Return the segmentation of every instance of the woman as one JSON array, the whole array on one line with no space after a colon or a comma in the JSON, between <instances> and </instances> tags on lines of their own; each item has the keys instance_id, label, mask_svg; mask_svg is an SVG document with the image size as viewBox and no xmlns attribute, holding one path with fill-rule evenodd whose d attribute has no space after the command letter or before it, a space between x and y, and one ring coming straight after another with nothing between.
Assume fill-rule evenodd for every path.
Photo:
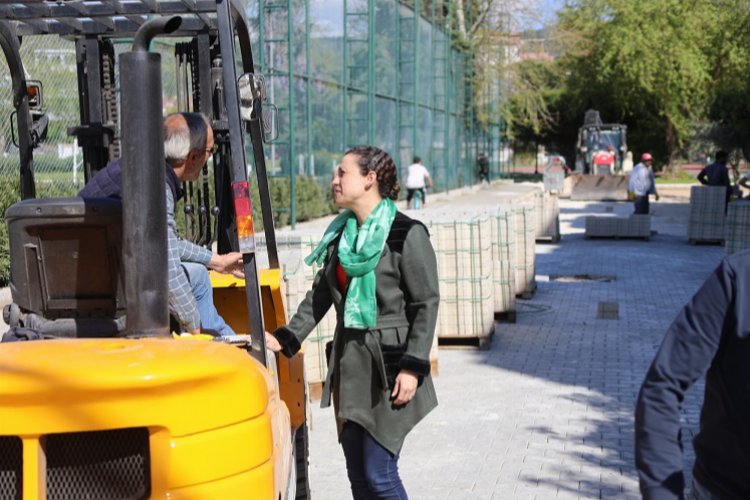
<instances>
[{"instance_id":1,"label":"woman","mask_svg":"<svg viewBox=\"0 0 750 500\"><path fill-rule=\"evenodd\" d=\"M335 203L344 210L328 227L320 244L306 260L307 265L317 262L323 265L311 288L288 325L267 336L268 348L292 356L300 349L300 345L333 304L337 313L337 326L332 343L321 406L328 407L333 394L335 413L354 499L407 499L406 493L398 473L397 464L404 439L410 430L438 404L430 375L429 353L433 341L439 298L436 259L425 226L397 211L394 201L399 191L397 168L388 154L375 147L363 146L347 150L334 176L332 187Z\"/></svg>"}]
</instances>

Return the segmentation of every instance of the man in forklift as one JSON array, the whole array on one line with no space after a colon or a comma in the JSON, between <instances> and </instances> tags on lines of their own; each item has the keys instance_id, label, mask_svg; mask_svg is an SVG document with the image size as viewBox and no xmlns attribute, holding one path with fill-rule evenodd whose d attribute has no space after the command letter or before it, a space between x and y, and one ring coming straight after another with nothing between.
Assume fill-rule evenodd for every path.
<instances>
[{"instance_id":1,"label":"man in forklift","mask_svg":"<svg viewBox=\"0 0 750 500\"><path fill-rule=\"evenodd\" d=\"M174 213L176 203L184 195L179 183L197 180L210 155L216 152L212 128L208 119L202 113L173 113L166 117L164 123L164 146L166 162L166 198L167 204L169 301L170 311L177 319L182 330L195 334L205 330L224 336L235 334L218 313L213 302L213 294L207 269L241 276L243 268L242 253L235 252L219 255L206 248L182 239L178 236ZM115 159L93 177L79 193L82 198L97 198L108 197L120 199L122 189L120 159Z\"/></svg>"}]
</instances>

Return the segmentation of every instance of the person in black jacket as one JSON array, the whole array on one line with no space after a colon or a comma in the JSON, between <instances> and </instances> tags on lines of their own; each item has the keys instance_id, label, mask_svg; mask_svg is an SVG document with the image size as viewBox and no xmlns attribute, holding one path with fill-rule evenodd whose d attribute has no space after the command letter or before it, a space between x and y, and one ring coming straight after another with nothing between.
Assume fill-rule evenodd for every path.
<instances>
[{"instance_id":1,"label":"person in black jacket","mask_svg":"<svg viewBox=\"0 0 750 500\"><path fill-rule=\"evenodd\" d=\"M716 161L702 169L697 178L701 184L709 186L726 187L725 211L732 192L732 188L727 168L728 158L728 152L720 150L715 153Z\"/></svg>"},{"instance_id":2,"label":"person in black jacket","mask_svg":"<svg viewBox=\"0 0 750 500\"><path fill-rule=\"evenodd\" d=\"M726 258L707 280L670 326L643 383L636 404L635 425L636 462L643 499L685 499L681 439L680 410L686 392L701 376L706 375L704 402L700 418L700 430L693 441L696 457L693 473L693 499L750 499L750 313L746 307L750 302L750 251L742 251Z\"/></svg>"}]
</instances>

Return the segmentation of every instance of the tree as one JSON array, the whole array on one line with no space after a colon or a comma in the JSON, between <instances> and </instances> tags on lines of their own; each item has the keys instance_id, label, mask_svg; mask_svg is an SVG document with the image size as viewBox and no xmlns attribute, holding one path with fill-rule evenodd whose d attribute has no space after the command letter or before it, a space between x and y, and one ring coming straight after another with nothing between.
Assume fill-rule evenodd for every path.
<instances>
[{"instance_id":1,"label":"tree","mask_svg":"<svg viewBox=\"0 0 750 500\"><path fill-rule=\"evenodd\" d=\"M614 111L616 120L640 123L659 127L667 162L672 160L689 135L692 123L705 114L708 105L712 66L710 50L715 13L710 2L675 0L581 0L567 4L561 14L561 27L567 38L566 54L561 62L570 74L567 83L571 97L580 108L592 107ZM656 142L654 137L644 137L645 142Z\"/></svg>"}]
</instances>

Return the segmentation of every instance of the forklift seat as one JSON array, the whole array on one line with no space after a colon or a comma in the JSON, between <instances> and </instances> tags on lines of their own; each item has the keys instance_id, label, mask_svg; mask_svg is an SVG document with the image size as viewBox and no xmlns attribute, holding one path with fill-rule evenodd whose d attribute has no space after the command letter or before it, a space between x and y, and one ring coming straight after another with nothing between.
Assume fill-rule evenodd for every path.
<instances>
[{"instance_id":1,"label":"forklift seat","mask_svg":"<svg viewBox=\"0 0 750 500\"><path fill-rule=\"evenodd\" d=\"M11 263L10 286L16 317L21 316L20 325L41 330L53 336L116 336L124 326L125 303L123 289L121 256L122 238L122 213L120 200L110 199L50 198L24 200L9 207L5 215L7 221Z\"/></svg>"}]
</instances>

